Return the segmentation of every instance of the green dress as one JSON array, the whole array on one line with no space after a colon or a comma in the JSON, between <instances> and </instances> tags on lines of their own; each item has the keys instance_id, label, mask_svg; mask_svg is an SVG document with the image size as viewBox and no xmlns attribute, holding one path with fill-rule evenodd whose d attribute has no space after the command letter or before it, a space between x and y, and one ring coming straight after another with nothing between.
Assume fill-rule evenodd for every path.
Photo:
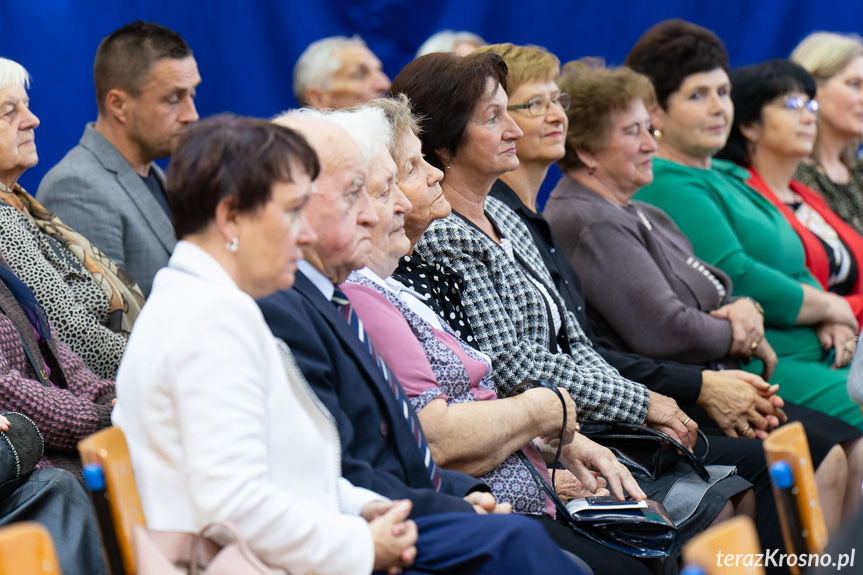
<instances>
[{"instance_id":1,"label":"green dress","mask_svg":"<svg viewBox=\"0 0 863 575\"><path fill-rule=\"evenodd\" d=\"M860 406L849 398L847 390L848 368L832 369L833 353L823 350L813 327L793 325L803 301L802 283L821 289L805 266L805 254L798 236L779 211L764 197L745 183L750 173L730 162L713 159L711 169L692 168L657 158L654 162L654 181L636 194L635 198L657 206L667 212L692 243L697 257L727 272L733 283L733 295L748 296L760 302L765 310L766 336L780 359L770 383L780 383L780 395L788 400L837 417L859 428L863 422ZM754 361L745 369L757 373L761 371L761 361Z\"/></svg>"}]
</instances>

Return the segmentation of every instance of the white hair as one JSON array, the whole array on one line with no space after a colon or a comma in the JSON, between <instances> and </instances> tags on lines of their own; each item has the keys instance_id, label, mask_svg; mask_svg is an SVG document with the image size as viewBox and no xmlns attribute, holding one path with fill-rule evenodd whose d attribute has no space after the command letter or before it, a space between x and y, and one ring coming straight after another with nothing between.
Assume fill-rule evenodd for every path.
<instances>
[{"instance_id":1,"label":"white hair","mask_svg":"<svg viewBox=\"0 0 863 575\"><path fill-rule=\"evenodd\" d=\"M320 111L309 107L290 109L274 116L271 120L274 123L286 127L292 128L295 121L301 122L305 120L325 120L327 112Z\"/></svg>"},{"instance_id":2,"label":"white hair","mask_svg":"<svg viewBox=\"0 0 863 575\"><path fill-rule=\"evenodd\" d=\"M15 61L0 57L0 91L12 86L22 86L29 89L30 76L24 67Z\"/></svg>"},{"instance_id":3,"label":"white hair","mask_svg":"<svg viewBox=\"0 0 863 575\"><path fill-rule=\"evenodd\" d=\"M344 130L358 146L365 161L368 166L379 152L379 145L383 146L385 150L389 150L393 133L391 125L382 109L369 106L364 106L356 108L339 110L323 114L323 118L335 124Z\"/></svg>"},{"instance_id":4,"label":"white hair","mask_svg":"<svg viewBox=\"0 0 863 575\"><path fill-rule=\"evenodd\" d=\"M306 105L305 94L309 88L315 87L327 90L331 87L332 77L342 64L335 53L345 48L353 46L368 47L358 34L352 37L336 36L321 39L312 43L303 51L294 67L293 76L293 88L295 97L300 105Z\"/></svg>"},{"instance_id":5,"label":"white hair","mask_svg":"<svg viewBox=\"0 0 863 575\"><path fill-rule=\"evenodd\" d=\"M429 37L419 48L415 56L418 57L431 53L440 52L452 52L457 44L462 43L472 43L481 46L487 44L481 37L471 32L464 31L460 32L456 32L452 30L442 30Z\"/></svg>"},{"instance_id":6,"label":"white hair","mask_svg":"<svg viewBox=\"0 0 863 575\"><path fill-rule=\"evenodd\" d=\"M369 105L352 108L322 111L307 107L286 111L274 117L271 122L297 130L299 125L322 121L336 126L348 134L358 147L364 160L368 166L378 152L378 144L383 145L385 149L389 150L393 137L393 127L388 119L384 110L379 107Z\"/></svg>"}]
</instances>

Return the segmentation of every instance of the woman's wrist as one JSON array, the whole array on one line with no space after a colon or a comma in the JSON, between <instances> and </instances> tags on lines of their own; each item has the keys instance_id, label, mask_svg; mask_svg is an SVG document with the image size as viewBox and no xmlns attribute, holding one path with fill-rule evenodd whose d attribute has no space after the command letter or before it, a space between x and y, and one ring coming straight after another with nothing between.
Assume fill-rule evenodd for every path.
<instances>
[{"instance_id":1,"label":"woman's wrist","mask_svg":"<svg viewBox=\"0 0 863 575\"><path fill-rule=\"evenodd\" d=\"M748 301L754 306L756 310L763 318L765 314L764 310L760 303L756 300L748 296L743 296L741 299Z\"/></svg>"}]
</instances>

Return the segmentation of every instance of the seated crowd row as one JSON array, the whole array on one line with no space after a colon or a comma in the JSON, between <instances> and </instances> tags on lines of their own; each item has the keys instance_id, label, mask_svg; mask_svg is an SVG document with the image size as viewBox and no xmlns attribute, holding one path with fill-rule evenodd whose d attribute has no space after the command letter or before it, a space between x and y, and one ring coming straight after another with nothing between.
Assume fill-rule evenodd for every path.
<instances>
[{"instance_id":1,"label":"seated crowd row","mask_svg":"<svg viewBox=\"0 0 863 575\"><path fill-rule=\"evenodd\" d=\"M357 39L327 39L311 45L295 69L295 90L304 107L268 121L222 115L199 121L193 100L200 78L190 50L176 33L154 24L132 23L103 40L93 66L100 113L76 147L45 176L35 200L15 183L37 161L24 67L0 59L0 101L12 146L0 149L0 328L3 332L0 408L27 414L45 437L44 470L16 478L0 490L0 522L27 518L11 511L18 491L80 475L76 442L113 423L126 434L147 524L154 529L197 531L212 521L232 521L262 560L281 571L343 574L402 569L407 573L676 572L676 558L651 563L605 547L571 530L545 491L553 458L560 456L554 484L565 497L603 494L664 502L691 470L679 464L652 481L636 480L608 449L579 434L579 422L623 422L651 426L694 448L699 428L710 440L709 477L668 507L682 544L711 524L735 514L753 515L764 548L784 548L760 440L786 421L801 421L807 430L821 503L832 535L861 510L863 389L848 380L863 311L863 169L851 152L863 134L863 42L822 32L805 39L790 59L731 69L725 48L712 31L675 19L648 29L618 69L589 58L564 64L543 48L497 43L468 54L429 53L407 64L390 84L375 56ZM81 516L75 535L53 522L65 573L104 573L91 513L69 502ZM538 190L556 161L563 173L542 214L537 209ZM41 494L81 499L72 483ZM171 114L152 115L149 98L171 108ZM152 161L172 155L167 178Z\"/></svg>"}]
</instances>

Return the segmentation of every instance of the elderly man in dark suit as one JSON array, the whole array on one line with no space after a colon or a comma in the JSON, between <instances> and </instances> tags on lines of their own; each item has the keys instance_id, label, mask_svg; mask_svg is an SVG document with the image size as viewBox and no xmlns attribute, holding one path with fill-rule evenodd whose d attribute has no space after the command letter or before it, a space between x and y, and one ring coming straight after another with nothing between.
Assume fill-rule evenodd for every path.
<instances>
[{"instance_id":1,"label":"elderly man in dark suit","mask_svg":"<svg viewBox=\"0 0 863 575\"><path fill-rule=\"evenodd\" d=\"M136 279L144 294L148 296L155 272L166 264L176 242L167 201L164 194L165 177L153 160L170 157L178 136L188 124L199 119L194 102L196 89L201 80L195 59L186 43L173 31L152 23L134 22L114 32L102 41L97 51L94 67L98 112L97 122L87 125L80 141L43 179L37 193L38 200L87 238Z\"/></svg>"}]
</instances>

